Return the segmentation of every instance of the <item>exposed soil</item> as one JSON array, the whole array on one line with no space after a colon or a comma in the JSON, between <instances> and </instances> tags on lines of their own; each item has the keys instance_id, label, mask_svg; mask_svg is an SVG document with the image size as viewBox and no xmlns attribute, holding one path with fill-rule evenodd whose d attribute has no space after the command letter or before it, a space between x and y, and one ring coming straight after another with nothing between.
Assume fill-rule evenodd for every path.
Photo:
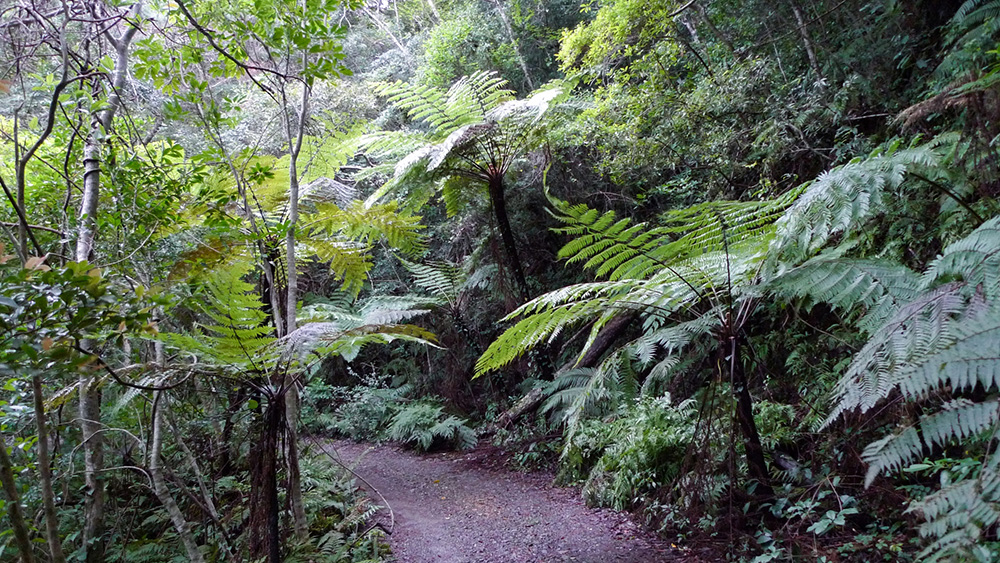
<instances>
[{"instance_id":1,"label":"exposed soil","mask_svg":"<svg viewBox=\"0 0 1000 563\"><path fill-rule=\"evenodd\" d=\"M615 563L696 562L701 560L692 554L659 540L621 513L586 508L576 489L552 487L552 474L511 472L498 466L499 453L495 448L483 447L472 452L419 455L391 445L376 446L343 441L326 442L327 450L333 449L343 463L351 467L378 492L372 498L379 503L383 496L391 510L383 510L379 517L387 528L391 528L390 544L397 560L404 563L446 562L451 563L513 563L546 562Z\"/></svg>"}]
</instances>

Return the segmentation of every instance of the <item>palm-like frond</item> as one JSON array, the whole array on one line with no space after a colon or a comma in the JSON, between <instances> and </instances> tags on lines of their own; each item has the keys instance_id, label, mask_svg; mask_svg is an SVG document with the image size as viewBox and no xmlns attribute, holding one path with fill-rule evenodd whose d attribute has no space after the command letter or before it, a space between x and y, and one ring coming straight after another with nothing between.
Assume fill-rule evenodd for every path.
<instances>
[{"instance_id":1,"label":"palm-like frond","mask_svg":"<svg viewBox=\"0 0 1000 563\"><path fill-rule=\"evenodd\" d=\"M855 232L874 216L884 213L895 200L893 192L901 186L910 168L935 168L941 166L942 156L940 147L933 143L902 149L893 147L864 159L857 159L822 174L807 186L804 191L778 223L778 231L770 257L777 264L781 261L794 264L812 256L837 235Z\"/></svg>"},{"instance_id":2,"label":"palm-like frond","mask_svg":"<svg viewBox=\"0 0 1000 563\"><path fill-rule=\"evenodd\" d=\"M329 262L332 270L343 283L345 291L357 294L361 289L373 264L370 252L372 245L383 240L390 246L407 254L416 254L423 251L425 244L420 217L400 210L397 201L367 206L356 200L344 208L330 203L316 205L315 212L303 216L303 229L309 236L303 237L301 244L322 262Z\"/></svg>"},{"instance_id":3,"label":"palm-like frond","mask_svg":"<svg viewBox=\"0 0 1000 563\"><path fill-rule=\"evenodd\" d=\"M553 216L566 225L558 231L575 237L560 250L559 256L569 263L584 262L583 268L594 270L595 276L614 280L647 278L676 261L714 252L745 253L762 253L773 236L774 223L795 200L799 192L794 190L777 199L758 202L741 202L723 201L706 203L664 214L661 226L651 227L644 224L633 224L627 219L616 220L614 212L600 213L584 205L571 205L550 197L556 212Z\"/></svg>"},{"instance_id":4,"label":"palm-like frond","mask_svg":"<svg viewBox=\"0 0 1000 563\"><path fill-rule=\"evenodd\" d=\"M203 284L204 299L197 301L200 310L211 322L198 324L201 335L165 333L160 337L168 344L195 353L204 361L236 375L263 374L268 364L275 356L271 349L274 328L269 325L270 317L263 311L263 305L253 286L244 280L249 268L246 264L238 263L214 270Z\"/></svg>"},{"instance_id":5,"label":"palm-like frond","mask_svg":"<svg viewBox=\"0 0 1000 563\"><path fill-rule=\"evenodd\" d=\"M401 260L402 265L414 276L414 282L421 288L437 298L446 301L453 306L457 303L459 294L464 286L467 276L460 266L446 262L430 262L422 264Z\"/></svg>"},{"instance_id":6,"label":"palm-like frond","mask_svg":"<svg viewBox=\"0 0 1000 563\"><path fill-rule=\"evenodd\" d=\"M889 264L883 261L875 260L843 259L832 253L825 253L769 280L766 289L777 295L789 297L794 296L807 297L814 302L828 303L834 307L860 317L856 324L864 333L871 333L884 325L902 306L919 296L922 285L920 276L905 266Z\"/></svg>"},{"instance_id":7,"label":"palm-like frond","mask_svg":"<svg viewBox=\"0 0 1000 563\"><path fill-rule=\"evenodd\" d=\"M855 302L855 306L866 311L861 322L870 335L868 342L855 356L836 392L837 403L828 421L847 411L858 409L865 412L898 388L910 399L922 398L931 390L948 384L962 389L970 384L957 373L946 375L941 364L932 364L926 371L913 368L922 359L945 353L960 342L979 341L984 345L993 335L989 329L989 303L995 302L1000 293L1000 222L999 217L987 221L963 239L948 246L940 257L933 261L915 286L914 275L901 266L875 268L867 264L865 271L853 271L861 262L819 258L804 265L800 271L806 276L798 280L796 269L777 279L774 287L798 288L799 292L844 308ZM991 363L988 357L979 362L972 360L976 370L986 369ZM982 383L988 387L993 384L988 372L982 372ZM969 330L985 331L981 336Z\"/></svg>"},{"instance_id":8,"label":"palm-like frond","mask_svg":"<svg viewBox=\"0 0 1000 563\"><path fill-rule=\"evenodd\" d=\"M313 353L340 355L350 362L366 344L383 344L398 340L434 345L435 336L427 330L404 322L427 313L437 306L437 300L411 295L407 296L374 296L353 307L345 307L330 303L313 304L303 307L300 318L305 324L279 341L285 354L300 358Z\"/></svg>"},{"instance_id":9,"label":"palm-like frond","mask_svg":"<svg viewBox=\"0 0 1000 563\"><path fill-rule=\"evenodd\" d=\"M414 85L400 81L394 83L381 85L376 89L376 93L387 98L389 102L406 113L412 120L426 123L431 127L432 135L441 138L464 126L483 122L487 120L487 113L502 103L513 99L513 92L505 88L507 83L494 72L480 71L457 81L447 92L432 86Z\"/></svg>"},{"instance_id":10,"label":"palm-like frond","mask_svg":"<svg viewBox=\"0 0 1000 563\"><path fill-rule=\"evenodd\" d=\"M933 563L940 561L971 561L986 563L994 561L996 554L985 545L987 531L994 528L1000 520L1000 473L994 468L985 467L973 478L947 485L940 490L911 505L907 511L921 513L925 520L920 529L920 536L934 539L918 556L919 560Z\"/></svg>"},{"instance_id":11,"label":"palm-like frond","mask_svg":"<svg viewBox=\"0 0 1000 563\"><path fill-rule=\"evenodd\" d=\"M457 175L483 180L491 175L505 173L512 161L530 146L538 142L542 121L568 94L570 82L554 82L523 100L516 100L504 81L493 72L477 72L458 81L446 92L436 88L399 82L381 86L378 92L415 121L424 123L431 129L425 133L403 132L380 132L366 136L360 145L379 159L395 161L391 179L367 199L370 205L389 193L405 189L422 196L429 187L441 187L437 180ZM459 201L452 196L449 211L454 211L454 202Z\"/></svg>"}]
</instances>

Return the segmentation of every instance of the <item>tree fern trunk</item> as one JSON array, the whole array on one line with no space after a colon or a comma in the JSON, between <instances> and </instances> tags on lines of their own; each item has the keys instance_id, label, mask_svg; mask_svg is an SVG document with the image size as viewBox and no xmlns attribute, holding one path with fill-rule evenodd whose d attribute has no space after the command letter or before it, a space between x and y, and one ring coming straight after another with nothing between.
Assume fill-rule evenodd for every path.
<instances>
[{"instance_id":1,"label":"tree fern trunk","mask_svg":"<svg viewBox=\"0 0 1000 563\"><path fill-rule=\"evenodd\" d=\"M266 558L268 563L280 563L280 551L281 541L279 525L279 509L277 485L277 458L279 445L278 440L282 425L283 400L279 397L271 397L258 423L261 439L251 448L250 457L251 485L250 506L251 512L249 526L249 546L251 558L256 559Z\"/></svg>"},{"instance_id":2,"label":"tree fern trunk","mask_svg":"<svg viewBox=\"0 0 1000 563\"><path fill-rule=\"evenodd\" d=\"M530 300L530 295L517 250L515 241L507 214L505 203L505 185L501 175L497 174L489 178L488 187L491 202L510 271L518 288L519 296L522 303Z\"/></svg>"},{"instance_id":3,"label":"tree fern trunk","mask_svg":"<svg viewBox=\"0 0 1000 563\"><path fill-rule=\"evenodd\" d=\"M729 339L729 357L732 391L736 397L736 416L744 441L744 447L750 476L759 483L757 489L764 496L774 495L769 483L769 477L759 434L753 414L753 400L749 392L748 383L742 361L739 337L732 335Z\"/></svg>"}]
</instances>

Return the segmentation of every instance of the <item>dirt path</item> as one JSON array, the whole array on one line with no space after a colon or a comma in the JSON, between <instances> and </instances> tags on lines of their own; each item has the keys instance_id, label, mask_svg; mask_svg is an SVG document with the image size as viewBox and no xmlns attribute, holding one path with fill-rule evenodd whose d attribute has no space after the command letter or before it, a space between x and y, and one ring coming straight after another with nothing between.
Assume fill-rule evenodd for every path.
<instances>
[{"instance_id":1,"label":"dirt path","mask_svg":"<svg viewBox=\"0 0 1000 563\"><path fill-rule=\"evenodd\" d=\"M612 511L587 509L575 489L551 487L551 475L517 473L490 466L495 457L491 451L482 449L469 453L445 453L420 456L393 446L376 446L338 441L327 443L327 449L336 450L338 456L382 494L392 509L395 524L390 543L397 560L403 563L445 562L450 563L517 563L540 562L621 563L694 562L698 559L655 539L623 515ZM385 510L382 519L389 525L389 515Z\"/></svg>"}]
</instances>

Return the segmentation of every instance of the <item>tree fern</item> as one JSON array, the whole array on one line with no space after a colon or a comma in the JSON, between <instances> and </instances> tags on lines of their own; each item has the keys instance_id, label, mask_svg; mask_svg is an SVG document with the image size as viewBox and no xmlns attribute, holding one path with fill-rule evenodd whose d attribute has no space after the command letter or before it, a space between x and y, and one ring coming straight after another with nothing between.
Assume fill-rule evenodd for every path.
<instances>
[{"instance_id":1,"label":"tree fern","mask_svg":"<svg viewBox=\"0 0 1000 563\"><path fill-rule=\"evenodd\" d=\"M782 262L794 264L813 255L825 246L836 236L843 233L853 233L873 217L886 212L895 200L894 193L903 183L909 170L942 167L942 149L934 142L901 149L895 144L884 151L874 153L867 158L859 158L822 174L815 180L807 184L804 191L777 224L778 231L774 245L769 254L776 265Z\"/></svg>"},{"instance_id":2,"label":"tree fern","mask_svg":"<svg viewBox=\"0 0 1000 563\"><path fill-rule=\"evenodd\" d=\"M861 456L869 464L866 485L885 472L899 471L940 448L976 440L989 445L1000 429L1000 403L994 397L1000 386L1000 308L996 304L1000 294L1000 216L986 221L966 237L948 246L921 276L900 266L845 259L829 252L777 277L769 286L774 291L804 295L859 315L859 324L870 338L856 354L834 392L836 402L827 425L849 410L868 411L897 392L908 402L925 402L931 397L950 397L942 406L930 408L915 424L907 425L868 445ZM994 481L1000 462L1000 457L988 454L979 463L978 476L947 486L910 507L926 516L922 534L933 539L923 554L929 560L952 560L983 555L982 548L976 547L981 538L997 521L1000 501Z\"/></svg>"},{"instance_id":3,"label":"tree fern","mask_svg":"<svg viewBox=\"0 0 1000 563\"><path fill-rule=\"evenodd\" d=\"M203 300L197 302L199 309L211 322L196 325L201 335L164 334L163 338L167 343L192 352L235 375L264 372L269 361L274 359L275 353L272 347L274 327L269 325L270 317L264 312L262 303L255 287L244 280L250 267L245 264L234 264L215 270L202 284Z\"/></svg>"}]
</instances>

